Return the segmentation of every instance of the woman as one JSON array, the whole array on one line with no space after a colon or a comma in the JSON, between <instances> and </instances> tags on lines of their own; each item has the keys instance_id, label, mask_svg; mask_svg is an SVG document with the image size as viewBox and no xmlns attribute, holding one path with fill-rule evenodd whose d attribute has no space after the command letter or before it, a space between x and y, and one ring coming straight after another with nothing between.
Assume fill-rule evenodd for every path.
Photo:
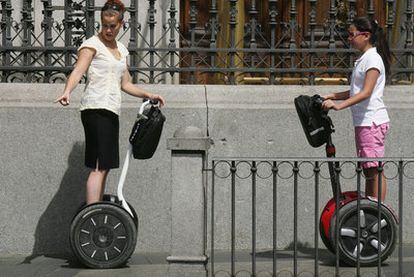
<instances>
[{"instance_id":1,"label":"woman","mask_svg":"<svg viewBox=\"0 0 414 277\"><path fill-rule=\"evenodd\" d=\"M121 102L121 90L131 95L142 98L147 98L160 101L160 106L164 105L164 100L161 96L147 92L133 85L127 67L128 50L122 43L116 40L119 31L123 24L123 15L125 11L125 5L119 0L107 0L101 11L101 18L102 28L98 35L88 39L78 48L78 59L74 69L68 78L63 94L55 101L65 106L69 105L71 93L86 72L88 79L80 106L82 123L85 131L85 165L91 169L86 186L86 200L87 204L101 201L105 187L105 182L110 169L119 167L119 118Z\"/></svg>"}]
</instances>

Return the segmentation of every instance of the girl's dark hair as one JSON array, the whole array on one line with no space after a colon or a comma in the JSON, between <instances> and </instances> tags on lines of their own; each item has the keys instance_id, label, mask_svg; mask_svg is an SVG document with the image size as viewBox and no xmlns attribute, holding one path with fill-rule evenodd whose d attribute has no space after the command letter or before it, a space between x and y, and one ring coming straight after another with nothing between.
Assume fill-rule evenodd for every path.
<instances>
[{"instance_id":1,"label":"girl's dark hair","mask_svg":"<svg viewBox=\"0 0 414 277\"><path fill-rule=\"evenodd\" d=\"M126 10L124 5L121 0L108 0L104 5L101 10L101 17L104 15L112 15L116 13L120 14L119 15L119 20L122 21L125 10Z\"/></svg>"},{"instance_id":2,"label":"girl's dark hair","mask_svg":"<svg viewBox=\"0 0 414 277\"><path fill-rule=\"evenodd\" d=\"M390 68L391 62L391 55L386 37L383 28L381 28L376 20L371 21L366 17L359 17L354 19L352 23L358 31L363 32L367 32L371 33L370 43L377 48L379 54L382 58L385 68L387 78L390 78L390 74L391 72Z\"/></svg>"}]
</instances>

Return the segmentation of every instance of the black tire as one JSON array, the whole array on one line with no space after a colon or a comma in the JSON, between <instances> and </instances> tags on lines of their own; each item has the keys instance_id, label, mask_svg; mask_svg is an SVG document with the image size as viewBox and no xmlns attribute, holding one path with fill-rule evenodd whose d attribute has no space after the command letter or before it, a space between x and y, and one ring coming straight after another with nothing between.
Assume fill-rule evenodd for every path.
<instances>
[{"instance_id":1,"label":"black tire","mask_svg":"<svg viewBox=\"0 0 414 277\"><path fill-rule=\"evenodd\" d=\"M114 203L120 206L121 206L121 204L117 196L115 195L108 194L104 194L103 197L103 201L108 202ZM138 222L139 222L137 214L135 210L132 205L128 202L127 203L128 205L131 210L132 214L133 214L133 218L135 225L138 231Z\"/></svg>"},{"instance_id":2,"label":"black tire","mask_svg":"<svg viewBox=\"0 0 414 277\"><path fill-rule=\"evenodd\" d=\"M70 240L73 252L82 263L91 268L103 269L120 267L126 263L135 249L137 238L137 231L134 221L128 212L116 204L111 203L99 202L85 207L76 215L71 225L70 236Z\"/></svg>"},{"instance_id":3,"label":"black tire","mask_svg":"<svg viewBox=\"0 0 414 277\"><path fill-rule=\"evenodd\" d=\"M360 241L360 266L374 266L378 264L379 260L378 251L380 241L381 245L381 262L383 262L391 255L395 248L398 229L398 225L395 217L389 209L381 204L381 236L380 240L377 233L378 229L378 202L367 199L361 199L360 204L360 222L358 223L357 205L357 201L350 202L340 208L338 213L339 219L338 223L340 232L338 238L338 249L341 261L352 266L357 266L357 242ZM334 253L336 248L335 235L336 212L331 219L330 236L331 243ZM357 238L357 232L358 224L360 225L360 239Z\"/></svg>"}]
</instances>

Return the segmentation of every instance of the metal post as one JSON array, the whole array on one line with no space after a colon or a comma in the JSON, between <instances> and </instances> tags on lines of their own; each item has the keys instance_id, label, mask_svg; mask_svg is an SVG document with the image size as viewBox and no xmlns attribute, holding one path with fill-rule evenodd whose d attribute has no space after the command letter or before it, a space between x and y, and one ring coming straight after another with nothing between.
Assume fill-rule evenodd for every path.
<instances>
[{"instance_id":1,"label":"metal post","mask_svg":"<svg viewBox=\"0 0 414 277\"><path fill-rule=\"evenodd\" d=\"M41 26L44 31L44 43L45 47L44 62L45 66L51 66L52 64L52 56L48 49L49 48L53 47L52 27L53 21L53 16L52 18L53 13L52 0L42 0L44 6L43 9L44 13L43 11L44 17ZM49 71L46 71L44 77L44 83L49 83L51 75Z\"/></svg>"},{"instance_id":2,"label":"metal post","mask_svg":"<svg viewBox=\"0 0 414 277\"><path fill-rule=\"evenodd\" d=\"M276 6L278 1L276 0L269 0L269 13L270 35L270 50L275 50L276 46L276 28L278 23L277 22L277 14L278 16L277 8ZM274 84L276 83L276 75L273 69L275 69L276 65L276 53L272 52L270 58L270 76L269 83L273 85Z\"/></svg>"},{"instance_id":3,"label":"metal post","mask_svg":"<svg viewBox=\"0 0 414 277\"><path fill-rule=\"evenodd\" d=\"M211 246L210 255L210 267L211 273L210 271L211 276L215 276L215 272L214 265L215 261L214 244L214 230L215 222L214 218L215 214L214 215L215 209L215 163L213 159L212 164L212 174L211 195L211 241L210 248Z\"/></svg>"},{"instance_id":4,"label":"metal post","mask_svg":"<svg viewBox=\"0 0 414 277\"><path fill-rule=\"evenodd\" d=\"M85 15L86 19L86 37L89 38L93 36L95 32L94 28L95 20L95 1L93 0L87 0L86 3Z\"/></svg>"},{"instance_id":5,"label":"metal post","mask_svg":"<svg viewBox=\"0 0 414 277\"><path fill-rule=\"evenodd\" d=\"M256 161L253 161L252 164L251 168L252 180L252 276L255 277L256 275L256 178L257 170Z\"/></svg>"},{"instance_id":6,"label":"metal post","mask_svg":"<svg viewBox=\"0 0 414 277\"><path fill-rule=\"evenodd\" d=\"M311 4L311 9L309 14L310 18L309 27L310 25L310 48L313 49L316 47L315 42L315 37L316 17L317 14L316 11L316 6L317 0L309 0L310 6ZM309 56L310 60L311 68L314 68L314 53L310 52ZM315 75L314 73L310 73L310 84L313 85L315 84Z\"/></svg>"},{"instance_id":7,"label":"metal post","mask_svg":"<svg viewBox=\"0 0 414 277\"><path fill-rule=\"evenodd\" d=\"M393 0L387 0L387 18L386 22L387 30L387 38L389 42L390 42L392 35L392 30L394 23L395 16L394 7L395 1Z\"/></svg>"},{"instance_id":8,"label":"metal post","mask_svg":"<svg viewBox=\"0 0 414 277\"><path fill-rule=\"evenodd\" d=\"M11 4L11 0L0 0L2 8L2 17L1 21L2 37L2 45L8 47L12 46L11 28L13 19L12 18L12 12L13 10ZM6 66L10 66L11 62L11 50L7 50L3 52L3 64ZM8 72L4 71L2 73L2 82L7 82L8 74Z\"/></svg>"},{"instance_id":9,"label":"metal post","mask_svg":"<svg viewBox=\"0 0 414 277\"><path fill-rule=\"evenodd\" d=\"M377 276L382 276L381 271L381 265L382 261L381 258L382 247L381 232L381 221L382 201L382 196L383 176L383 162L379 160L379 165L377 169L378 177L378 217L377 221L378 227L378 259L377 272Z\"/></svg>"},{"instance_id":10,"label":"metal post","mask_svg":"<svg viewBox=\"0 0 414 277\"><path fill-rule=\"evenodd\" d=\"M361 236L361 231L360 220L361 214L360 214L361 188L361 181L362 169L361 162L357 162L357 166L356 170L357 176L357 238L359 239ZM360 258L361 246L359 242L357 240L357 276L360 276Z\"/></svg>"},{"instance_id":11,"label":"metal post","mask_svg":"<svg viewBox=\"0 0 414 277\"><path fill-rule=\"evenodd\" d=\"M298 224L298 176L299 170L298 165L298 161L295 161L293 167L294 187L294 232L293 236L294 250L294 258L293 262L294 266L293 271L294 272L293 276L298 276Z\"/></svg>"},{"instance_id":12,"label":"metal post","mask_svg":"<svg viewBox=\"0 0 414 277\"><path fill-rule=\"evenodd\" d=\"M349 7L348 18L348 22L347 20L348 25L351 25L357 14L356 9L356 0L349 0ZM354 55L348 55L349 57L349 68L353 68L354 66ZM348 80L352 79L351 78L351 73L348 73Z\"/></svg>"},{"instance_id":13,"label":"metal post","mask_svg":"<svg viewBox=\"0 0 414 277\"><path fill-rule=\"evenodd\" d=\"M403 161L399 161L398 166L398 197L399 209L398 213L399 221L399 228L398 260L398 276L401 277L403 276L403 223L403 189L404 165Z\"/></svg>"},{"instance_id":14,"label":"metal post","mask_svg":"<svg viewBox=\"0 0 414 277\"><path fill-rule=\"evenodd\" d=\"M149 28L150 33L149 44L149 60L150 58L149 65L150 69L149 76L149 83L154 84L155 82L155 74L154 70L155 64L155 57L156 53L155 46L155 27L156 23L155 16L156 11L155 4L156 0L149 0L148 17L148 21L147 21Z\"/></svg>"},{"instance_id":15,"label":"metal post","mask_svg":"<svg viewBox=\"0 0 414 277\"><path fill-rule=\"evenodd\" d=\"M296 45L296 38L297 24L296 19L297 13L296 6L296 2L297 1L293 0L291 1L290 16L290 38L289 49L293 50L297 48ZM291 51L290 55L291 59L291 69L296 69L295 58L296 53Z\"/></svg>"},{"instance_id":16,"label":"metal post","mask_svg":"<svg viewBox=\"0 0 414 277\"><path fill-rule=\"evenodd\" d=\"M235 161L232 161L231 166L231 218L231 276L234 277L235 275L235 238L236 234L235 229L235 178L237 169Z\"/></svg>"},{"instance_id":17,"label":"metal post","mask_svg":"<svg viewBox=\"0 0 414 277\"><path fill-rule=\"evenodd\" d=\"M219 22L218 21L218 15L217 0L211 0L210 10L210 14L209 25L211 35L210 38L209 52L210 60L210 64L211 68L216 68L217 48L217 37L220 26Z\"/></svg>"},{"instance_id":18,"label":"metal post","mask_svg":"<svg viewBox=\"0 0 414 277\"><path fill-rule=\"evenodd\" d=\"M74 25L73 12L73 8L72 3L73 5L73 0L68 0L64 2L64 19L65 39L65 47L67 47L72 46L72 28ZM66 51L65 55L65 66L72 66L72 54L70 51Z\"/></svg>"},{"instance_id":19,"label":"metal post","mask_svg":"<svg viewBox=\"0 0 414 277\"><path fill-rule=\"evenodd\" d=\"M278 168L276 160L275 162L274 160L272 168L273 186L273 238L273 250L272 248L273 254L273 272L272 276L275 277L277 276L277 182Z\"/></svg>"},{"instance_id":20,"label":"metal post","mask_svg":"<svg viewBox=\"0 0 414 277\"><path fill-rule=\"evenodd\" d=\"M138 30L140 29L140 25L138 21L138 0L131 0L129 9L128 9L130 16L129 20L130 30L130 37L128 45L128 47L130 55L130 66L134 67L138 67L138 59L137 55L138 55L137 51L138 45ZM137 72L133 72L132 75L132 80L134 83L138 83Z\"/></svg>"},{"instance_id":21,"label":"metal post","mask_svg":"<svg viewBox=\"0 0 414 277\"><path fill-rule=\"evenodd\" d=\"M195 37L196 33L195 34L197 23L197 13L198 15L197 8L197 0L190 0L190 19L189 23L190 27L190 36L191 36L190 40L190 44L191 52L190 50L191 59L190 66L192 70L190 72L190 83L193 84L195 83L195 68L196 66L195 57L197 53L194 49L196 45L195 41Z\"/></svg>"},{"instance_id":22,"label":"metal post","mask_svg":"<svg viewBox=\"0 0 414 277\"><path fill-rule=\"evenodd\" d=\"M315 251L314 272L314 276L319 276L319 263L318 265L319 259L319 227L318 229L319 223L319 184L320 170L319 163L320 162L316 161L314 167L315 195L315 199L314 220L314 224L315 228L314 233L314 243Z\"/></svg>"},{"instance_id":23,"label":"metal post","mask_svg":"<svg viewBox=\"0 0 414 277\"><path fill-rule=\"evenodd\" d=\"M256 33L258 30L259 26L257 20L258 10L257 12L256 6L256 2L255 0L251 0L251 5L249 10L248 13L250 17L250 21L249 25L250 29L250 46L251 52L249 53L250 57L250 63L249 67L254 68L256 67L256 59L257 51L254 50L257 49Z\"/></svg>"},{"instance_id":24,"label":"metal post","mask_svg":"<svg viewBox=\"0 0 414 277\"><path fill-rule=\"evenodd\" d=\"M169 50L170 60L170 66L169 66L171 70L169 73L170 73L171 79L174 75L175 60L176 50L175 52L176 44L176 39L177 23L177 19L175 18L177 11L175 4L175 0L171 0L170 8L169 11L170 17L168 20L168 22L170 30L170 36L168 48L171 50Z\"/></svg>"},{"instance_id":25,"label":"metal post","mask_svg":"<svg viewBox=\"0 0 414 277\"><path fill-rule=\"evenodd\" d=\"M329 49L331 50L336 48L335 42L336 42L335 38L336 20L336 15L337 11L336 2L335 0L331 0L330 2L329 19ZM336 53L332 52L329 55L329 67L332 68L334 67L334 60Z\"/></svg>"},{"instance_id":26,"label":"metal post","mask_svg":"<svg viewBox=\"0 0 414 277\"><path fill-rule=\"evenodd\" d=\"M230 4L230 18L229 22L230 32L230 44L229 57L230 61L229 66L231 70L229 74L228 79L230 84L233 85L235 84L235 70L236 42L236 27L237 23L236 18L238 10L237 9L237 4L238 0L229 0Z\"/></svg>"},{"instance_id":27,"label":"metal post","mask_svg":"<svg viewBox=\"0 0 414 277\"><path fill-rule=\"evenodd\" d=\"M404 48L407 50L411 49L412 45L413 25L413 21L412 23L413 17L413 11L412 2L411 0L407 0L406 4L406 8L405 15L406 13L405 30L406 36ZM412 58L410 50L406 52L404 52L406 56L406 65L404 65L408 68L411 67L412 62ZM412 73L407 73L407 78L410 78L411 74Z\"/></svg>"},{"instance_id":28,"label":"metal post","mask_svg":"<svg viewBox=\"0 0 414 277\"><path fill-rule=\"evenodd\" d=\"M32 5L32 0L24 0L23 4L22 17L23 36L22 45L25 48L31 47L32 42L31 41L32 34L34 27L33 23L32 14L31 16L33 10ZM23 58L23 64L26 68L27 67L31 65L31 55L32 55L30 51L24 53ZM29 72L27 72L25 78L26 76L25 81L30 83L31 82L32 74Z\"/></svg>"}]
</instances>

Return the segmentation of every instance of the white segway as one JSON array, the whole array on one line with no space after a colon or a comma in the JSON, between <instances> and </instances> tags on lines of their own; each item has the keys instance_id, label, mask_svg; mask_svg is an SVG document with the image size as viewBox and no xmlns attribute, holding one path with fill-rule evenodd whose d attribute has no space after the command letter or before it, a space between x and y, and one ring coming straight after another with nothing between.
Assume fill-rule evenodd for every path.
<instances>
[{"instance_id":1,"label":"white segway","mask_svg":"<svg viewBox=\"0 0 414 277\"><path fill-rule=\"evenodd\" d=\"M84 206L80 210L75 216L71 223L70 236L70 241L72 249L77 258L85 265L91 268L98 268L102 269L119 267L125 264L134 252L137 240L138 224L138 218L136 213L132 206L128 204L123 195L123 188L128 169L131 156L138 159L143 159L151 157L154 152L159 141L163 124L165 118L161 113L157 105L158 101L148 101L143 102L139 110L138 115L131 134L130 141L118 185L117 192L117 196L113 195L104 195L103 201ZM142 143L152 138L152 144L142 150L135 147L139 145L142 149ZM150 109L145 108L150 105Z\"/></svg>"}]
</instances>

